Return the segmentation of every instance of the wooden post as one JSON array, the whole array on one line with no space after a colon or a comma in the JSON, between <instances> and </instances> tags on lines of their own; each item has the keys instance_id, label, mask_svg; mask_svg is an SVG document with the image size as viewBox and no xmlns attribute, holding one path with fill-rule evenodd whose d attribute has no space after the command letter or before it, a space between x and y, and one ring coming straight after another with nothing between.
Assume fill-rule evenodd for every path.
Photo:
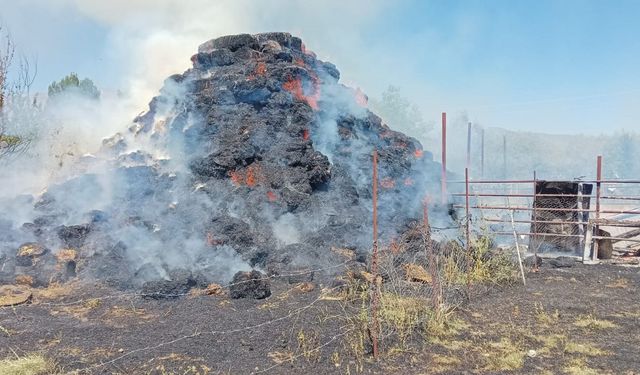
<instances>
[{"instance_id":1,"label":"wooden post","mask_svg":"<svg viewBox=\"0 0 640 375\"><path fill-rule=\"evenodd\" d=\"M599 233L599 229L598 220L600 219L601 197L601 192L602 170L602 156L598 154L597 159L596 196L596 210L595 214L596 216L596 224L594 227L595 234L598 235ZM593 261L598 261L598 241L596 240L593 245Z\"/></svg>"},{"instance_id":2,"label":"wooden post","mask_svg":"<svg viewBox=\"0 0 640 375\"><path fill-rule=\"evenodd\" d=\"M378 340L379 333L378 310L379 287L378 278L378 233L377 210L378 180L378 155L377 150L374 150L373 155L373 179L372 183L373 203L373 240L372 263L371 270L373 278L373 290L371 310L372 312L372 324L371 331L374 357L377 361L379 355Z\"/></svg>"},{"instance_id":3,"label":"wooden post","mask_svg":"<svg viewBox=\"0 0 640 375\"><path fill-rule=\"evenodd\" d=\"M442 147L441 160L442 164L441 179L441 201L442 205L446 205L448 201L447 194L447 177L446 173L447 157L447 133L446 116L446 112L442 112L442 130L441 137Z\"/></svg>"}]
</instances>

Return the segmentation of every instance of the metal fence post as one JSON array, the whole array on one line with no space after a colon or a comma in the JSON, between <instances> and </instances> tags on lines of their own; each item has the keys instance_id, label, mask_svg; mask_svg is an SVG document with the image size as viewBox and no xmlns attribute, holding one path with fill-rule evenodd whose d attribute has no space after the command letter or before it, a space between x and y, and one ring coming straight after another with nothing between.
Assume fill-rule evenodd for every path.
<instances>
[{"instance_id":1,"label":"metal fence post","mask_svg":"<svg viewBox=\"0 0 640 375\"><path fill-rule=\"evenodd\" d=\"M470 215L469 192L469 168L465 168L465 211L466 215L465 226L466 246L467 264L467 292L470 299L471 279L471 251L470 242L471 238L470 229Z\"/></svg>"},{"instance_id":2,"label":"metal fence post","mask_svg":"<svg viewBox=\"0 0 640 375\"><path fill-rule=\"evenodd\" d=\"M601 192L602 170L602 156L598 154L597 159L597 166L596 189L596 213L595 211L596 219L596 225L594 226L594 230L597 237L599 234L599 228L598 221L600 218ZM596 239L593 244L593 261L598 261L598 242Z\"/></svg>"},{"instance_id":3,"label":"metal fence post","mask_svg":"<svg viewBox=\"0 0 640 375\"><path fill-rule=\"evenodd\" d=\"M379 333L378 310L377 312L379 295L378 272L378 233L377 210L378 180L378 168L377 164L378 160L378 155L377 150L374 149L373 156L373 179L372 183L373 205L373 240L372 263L371 270L373 278L373 291L371 308L372 318L372 323L371 332L374 358L377 360L379 355L379 346L378 339Z\"/></svg>"},{"instance_id":4,"label":"metal fence post","mask_svg":"<svg viewBox=\"0 0 640 375\"><path fill-rule=\"evenodd\" d=\"M442 117L441 150L441 160L442 164L441 175L441 204L444 205L447 203L447 172L446 168L447 162L447 131L446 116L446 112L442 112Z\"/></svg>"}]
</instances>

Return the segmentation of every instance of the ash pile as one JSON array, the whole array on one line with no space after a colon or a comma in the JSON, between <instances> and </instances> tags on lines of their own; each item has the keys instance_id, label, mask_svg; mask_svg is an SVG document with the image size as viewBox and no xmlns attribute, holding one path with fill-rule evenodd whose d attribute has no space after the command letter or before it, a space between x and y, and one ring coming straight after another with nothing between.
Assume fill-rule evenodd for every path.
<instances>
[{"instance_id":1,"label":"ash pile","mask_svg":"<svg viewBox=\"0 0 640 375\"><path fill-rule=\"evenodd\" d=\"M267 275L285 275L309 268L318 277L344 271L340 264L365 262L371 247L372 151L377 148L379 159L381 236L393 236L421 215L420 202L425 192L438 186L439 167L417 140L392 130L367 108L367 98L362 92L339 83L340 73L333 64L321 61L298 38L286 33L224 36L204 43L191 59L193 66L185 72L167 78L159 95L151 100L149 108L120 133L104 141L101 150L76 160L75 174L50 186L40 195L15 197L3 202L0 217L0 282L42 286L75 278L96 279L122 289L165 291L170 295L179 295L193 286L229 282L237 272L258 271Z\"/></svg>"}]
</instances>

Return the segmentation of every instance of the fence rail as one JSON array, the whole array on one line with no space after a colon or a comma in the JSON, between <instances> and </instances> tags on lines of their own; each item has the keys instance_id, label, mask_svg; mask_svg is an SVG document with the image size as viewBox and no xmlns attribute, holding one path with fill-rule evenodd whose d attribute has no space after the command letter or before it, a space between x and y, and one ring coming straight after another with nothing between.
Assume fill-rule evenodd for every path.
<instances>
[{"instance_id":1,"label":"fence rail","mask_svg":"<svg viewBox=\"0 0 640 375\"><path fill-rule=\"evenodd\" d=\"M581 256L584 261L598 261L598 254L601 246L607 246L610 252L614 243L640 248L640 207L635 207L633 202L640 202L640 180L632 179L603 179L602 157L598 156L596 163L596 178L583 180L548 181L538 178L534 171L534 179L474 180L469 178L469 167L465 168L465 179L448 181L455 191L448 195L453 199L452 208L464 211L467 225L473 223L472 216L480 216L484 222L491 226L491 233L501 236L515 235L513 240L518 241L518 236L529 237L529 248L535 255L549 244L556 245L560 249L568 244L575 248L576 255ZM561 184L575 188L569 193L562 193ZM470 230L466 229L466 243L472 242ZM614 193L619 188L629 188L619 195ZM519 214L515 218L509 216ZM601 256L609 257L608 253Z\"/></svg>"}]
</instances>

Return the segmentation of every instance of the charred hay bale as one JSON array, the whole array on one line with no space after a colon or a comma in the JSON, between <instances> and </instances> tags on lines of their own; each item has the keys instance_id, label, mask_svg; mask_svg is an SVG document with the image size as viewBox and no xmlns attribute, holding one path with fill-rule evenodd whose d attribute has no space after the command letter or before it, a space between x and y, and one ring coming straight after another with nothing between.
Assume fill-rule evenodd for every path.
<instances>
[{"instance_id":1,"label":"charred hay bale","mask_svg":"<svg viewBox=\"0 0 640 375\"><path fill-rule=\"evenodd\" d=\"M246 46L253 49L257 49L259 47L258 40L253 36L249 34L239 34L237 35L232 35L224 36L214 39L208 41L202 44L198 48L198 52L210 52L216 49L221 49L225 48L233 52L241 48Z\"/></svg>"},{"instance_id":2,"label":"charred hay bale","mask_svg":"<svg viewBox=\"0 0 640 375\"><path fill-rule=\"evenodd\" d=\"M50 251L41 244L33 242L29 242L21 245L18 249L16 255L16 265L23 267L28 267L32 266L42 257Z\"/></svg>"},{"instance_id":3,"label":"charred hay bale","mask_svg":"<svg viewBox=\"0 0 640 375\"><path fill-rule=\"evenodd\" d=\"M201 276L192 274L189 270L175 270L169 273L169 279L161 280L156 280L145 282L142 286L142 294L144 298L155 299L173 299L187 295L192 288L197 286L202 287L206 287L207 283Z\"/></svg>"},{"instance_id":4,"label":"charred hay bale","mask_svg":"<svg viewBox=\"0 0 640 375\"><path fill-rule=\"evenodd\" d=\"M63 243L65 247L70 248L79 248L83 246L85 241L87 237L91 231L91 226L88 224L83 224L81 225L77 225L67 226L63 225L57 228L56 232L58 237Z\"/></svg>"},{"instance_id":5,"label":"charred hay bale","mask_svg":"<svg viewBox=\"0 0 640 375\"><path fill-rule=\"evenodd\" d=\"M574 266L576 262L574 258L565 256L559 256L559 257L549 260L549 264L556 268L570 268Z\"/></svg>"},{"instance_id":6,"label":"charred hay bale","mask_svg":"<svg viewBox=\"0 0 640 375\"><path fill-rule=\"evenodd\" d=\"M258 271L254 270L250 272L243 272L241 271L235 274L229 287L230 293L230 297L234 299L246 298L263 299L271 295L270 286L270 282L267 276Z\"/></svg>"},{"instance_id":7,"label":"charred hay bale","mask_svg":"<svg viewBox=\"0 0 640 375\"><path fill-rule=\"evenodd\" d=\"M542 258L536 255L532 255L527 257L523 260L523 265L529 268L536 268L541 266L543 262Z\"/></svg>"}]
</instances>

